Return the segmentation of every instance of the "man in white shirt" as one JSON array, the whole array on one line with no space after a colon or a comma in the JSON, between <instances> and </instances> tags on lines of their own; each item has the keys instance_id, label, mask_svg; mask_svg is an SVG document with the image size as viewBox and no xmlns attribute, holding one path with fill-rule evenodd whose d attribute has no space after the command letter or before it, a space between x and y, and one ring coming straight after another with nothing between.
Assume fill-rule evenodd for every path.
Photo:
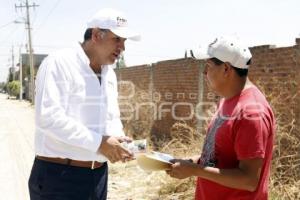
<instances>
[{"instance_id":1,"label":"man in white shirt","mask_svg":"<svg viewBox=\"0 0 300 200\"><path fill-rule=\"evenodd\" d=\"M114 71L111 66L125 49L125 39L139 40L139 35L129 30L126 18L120 12L110 9L103 9L98 12L89 20L87 29L84 35L84 42L73 49L64 49L50 55L44 60L39 69L36 79L36 122L35 145L36 156L29 180L30 199L35 200L54 200L58 199L69 200L86 200L91 199L95 200L106 199L107 193L107 161L114 162L120 161L124 162L133 159L132 153L122 147L121 143L132 140L124 135L118 104L117 80Z\"/></svg>"}]
</instances>

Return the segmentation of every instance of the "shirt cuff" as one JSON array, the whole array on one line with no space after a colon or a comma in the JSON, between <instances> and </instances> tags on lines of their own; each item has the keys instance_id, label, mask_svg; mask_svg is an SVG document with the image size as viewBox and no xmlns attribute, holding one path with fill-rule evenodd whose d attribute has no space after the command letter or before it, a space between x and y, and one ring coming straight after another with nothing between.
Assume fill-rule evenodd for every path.
<instances>
[{"instance_id":1,"label":"shirt cuff","mask_svg":"<svg viewBox=\"0 0 300 200\"><path fill-rule=\"evenodd\" d=\"M91 136L87 138L84 142L84 147L89 150L93 152L97 152L98 151L102 141L102 136L103 138L102 134L96 133L98 132L90 131L89 135Z\"/></svg>"}]
</instances>

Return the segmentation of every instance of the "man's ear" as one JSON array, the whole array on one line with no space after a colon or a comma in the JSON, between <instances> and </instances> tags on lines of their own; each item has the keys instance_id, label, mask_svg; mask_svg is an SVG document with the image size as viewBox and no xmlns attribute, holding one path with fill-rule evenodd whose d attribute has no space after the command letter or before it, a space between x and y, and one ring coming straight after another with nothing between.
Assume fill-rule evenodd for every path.
<instances>
[{"instance_id":1,"label":"man's ear","mask_svg":"<svg viewBox=\"0 0 300 200\"><path fill-rule=\"evenodd\" d=\"M226 62L224 64L224 73L227 75L229 75L230 71L231 73L232 68L230 63Z\"/></svg>"},{"instance_id":2,"label":"man's ear","mask_svg":"<svg viewBox=\"0 0 300 200\"><path fill-rule=\"evenodd\" d=\"M92 31L92 37L91 38L93 42L95 42L99 40L100 38L99 31L98 30L94 28Z\"/></svg>"}]
</instances>

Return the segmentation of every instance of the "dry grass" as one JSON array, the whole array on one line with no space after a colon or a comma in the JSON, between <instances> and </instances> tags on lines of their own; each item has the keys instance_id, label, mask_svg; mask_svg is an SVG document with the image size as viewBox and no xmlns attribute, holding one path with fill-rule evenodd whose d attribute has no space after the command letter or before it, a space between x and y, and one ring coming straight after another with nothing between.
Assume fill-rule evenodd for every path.
<instances>
[{"instance_id":1,"label":"dry grass","mask_svg":"<svg viewBox=\"0 0 300 200\"><path fill-rule=\"evenodd\" d=\"M296 116L297 104L297 100L299 103L299 86L292 78L287 81L280 81L273 78L271 81L276 84L277 87L271 90L262 80L258 80L257 83L270 103L274 111L277 123L275 142L270 180L270 191L271 195L270 199L279 200L286 199L290 200L295 199L300 199L300 127L300 123Z\"/></svg>"},{"instance_id":2,"label":"dry grass","mask_svg":"<svg viewBox=\"0 0 300 200\"><path fill-rule=\"evenodd\" d=\"M170 131L171 140L160 147L159 151L173 155L178 158L191 158L192 156L199 155L202 147L203 139L204 141L204 136L197 133L195 129L189 126L183 122L176 122L172 127ZM190 200L194 199L195 185L196 178L194 177L181 180L176 179L172 179L168 182L162 184L159 193L162 198L160 199L171 200Z\"/></svg>"},{"instance_id":3,"label":"dry grass","mask_svg":"<svg viewBox=\"0 0 300 200\"><path fill-rule=\"evenodd\" d=\"M171 178L164 172L145 172L137 167L135 160L127 164L122 164L112 165L110 168L110 172L112 179L110 182L110 188L113 188L113 192L109 192L109 199L156 200L186 200L194 198L195 182L195 178L191 178L183 180L179 180ZM146 91L135 88L136 92L134 96L128 99L120 100L121 104L123 103L132 105L133 111L131 112L138 113L133 119L123 121L125 132L134 139L142 139L146 138L149 145L148 150L156 150L173 155L178 158L189 157L195 155L199 155L202 146L203 136L199 135L194 129L183 122L174 123L170 131L170 136L169 140L157 138L153 139L155 136L151 135L151 129L154 123L154 109L150 106L145 106L138 108L138 104L146 102L153 102L153 101ZM131 92L126 88L121 88L123 96ZM121 185L117 184L119 177L121 181ZM122 117L126 117L126 113L121 113Z\"/></svg>"},{"instance_id":4,"label":"dry grass","mask_svg":"<svg viewBox=\"0 0 300 200\"><path fill-rule=\"evenodd\" d=\"M143 139L147 138L150 142L150 134L153 123L155 113L155 109L153 108L154 102L150 105L145 105L145 102L152 102L150 97L147 91L136 88L135 89L134 95L130 98L123 99L119 100L121 112L121 116L124 127L124 131L130 136L135 139ZM121 85L119 90L122 91L122 96L125 96L129 94L133 94L132 91L128 91L128 87ZM126 112L122 112L123 108ZM130 109L127 112L126 109Z\"/></svg>"},{"instance_id":5,"label":"dry grass","mask_svg":"<svg viewBox=\"0 0 300 200\"><path fill-rule=\"evenodd\" d=\"M299 106L296 102L300 95L298 85L294 82L284 82L276 80L272 80L269 82L278 83L276 88L271 91L267 84L259 80L255 82L265 94L273 109L277 120L277 130L270 180L270 199L276 200L289 199L300 199L300 128L299 119L296 119L295 107L291 105ZM177 200L181 199L188 200L194 199L195 179L191 178L182 180L173 179L169 177L163 172L159 172L147 173L139 169L134 162L130 164L113 165L111 169L113 179L112 182L121 180L126 182L118 186L112 185L118 194L123 194L123 196L114 197L110 199L155 200ZM196 133L195 129L182 122L175 123L170 131L171 140L165 141L156 141L158 144L152 144L150 134L153 123L153 109L150 107L143 107L139 113L139 120L130 120L124 121L126 133L136 139L147 138L150 143L150 148L157 147L159 151L171 154L181 158L199 154L202 147L203 136ZM146 91L138 91L134 97L126 101L133 104L145 101L140 95ZM286 90L287 84L290 89Z\"/></svg>"},{"instance_id":6,"label":"dry grass","mask_svg":"<svg viewBox=\"0 0 300 200\"><path fill-rule=\"evenodd\" d=\"M194 199L195 182L195 178L190 178L182 180L173 179L167 175L164 171L148 172L143 171L137 166L136 161L132 161L124 164L115 164L110 166L109 195L108 199L115 200L115 199L122 200L190 200ZM179 158L188 157L199 154L203 137L196 134L195 130L184 123L175 123L171 130L172 139L166 143L162 142L159 150L162 152L169 153ZM190 137L183 137L182 134L183 134Z\"/></svg>"},{"instance_id":7,"label":"dry grass","mask_svg":"<svg viewBox=\"0 0 300 200\"><path fill-rule=\"evenodd\" d=\"M110 172L108 198L110 200L176 200L183 199L187 200L189 195L193 200L194 189L193 191L194 185L193 181L181 180L176 180L169 177L164 171L152 172L146 172L138 168L135 161L132 161L126 164L115 164L110 166Z\"/></svg>"}]
</instances>

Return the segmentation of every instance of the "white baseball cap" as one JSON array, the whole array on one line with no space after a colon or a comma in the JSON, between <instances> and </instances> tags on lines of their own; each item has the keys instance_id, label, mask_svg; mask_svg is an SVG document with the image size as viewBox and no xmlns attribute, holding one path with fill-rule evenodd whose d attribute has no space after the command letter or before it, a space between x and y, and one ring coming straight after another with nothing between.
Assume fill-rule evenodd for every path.
<instances>
[{"instance_id":1,"label":"white baseball cap","mask_svg":"<svg viewBox=\"0 0 300 200\"><path fill-rule=\"evenodd\" d=\"M247 66L248 61L250 60L252 56L250 51L248 47L243 46L237 39L233 38L229 38L219 37L221 38L217 38L207 47L206 52L200 49L192 50L191 51L192 57L199 59L203 59L212 58L214 57L224 62L228 62L233 66L237 68L246 69L250 68L248 64Z\"/></svg>"},{"instance_id":2,"label":"white baseball cap","mask_svg":"<svg viewBox=\"0 0 300 200\"><path fill-rule=\"evenodd\" d=\"M98 11L87 23L87 28L95 28L108 29L118 36L123 38L130 39L135 41L139 41L141 38L139 34L129 29L127 19L124 15L124 14L116 10L108 8L106 8Z\"/></svg>"}]
</instances>

